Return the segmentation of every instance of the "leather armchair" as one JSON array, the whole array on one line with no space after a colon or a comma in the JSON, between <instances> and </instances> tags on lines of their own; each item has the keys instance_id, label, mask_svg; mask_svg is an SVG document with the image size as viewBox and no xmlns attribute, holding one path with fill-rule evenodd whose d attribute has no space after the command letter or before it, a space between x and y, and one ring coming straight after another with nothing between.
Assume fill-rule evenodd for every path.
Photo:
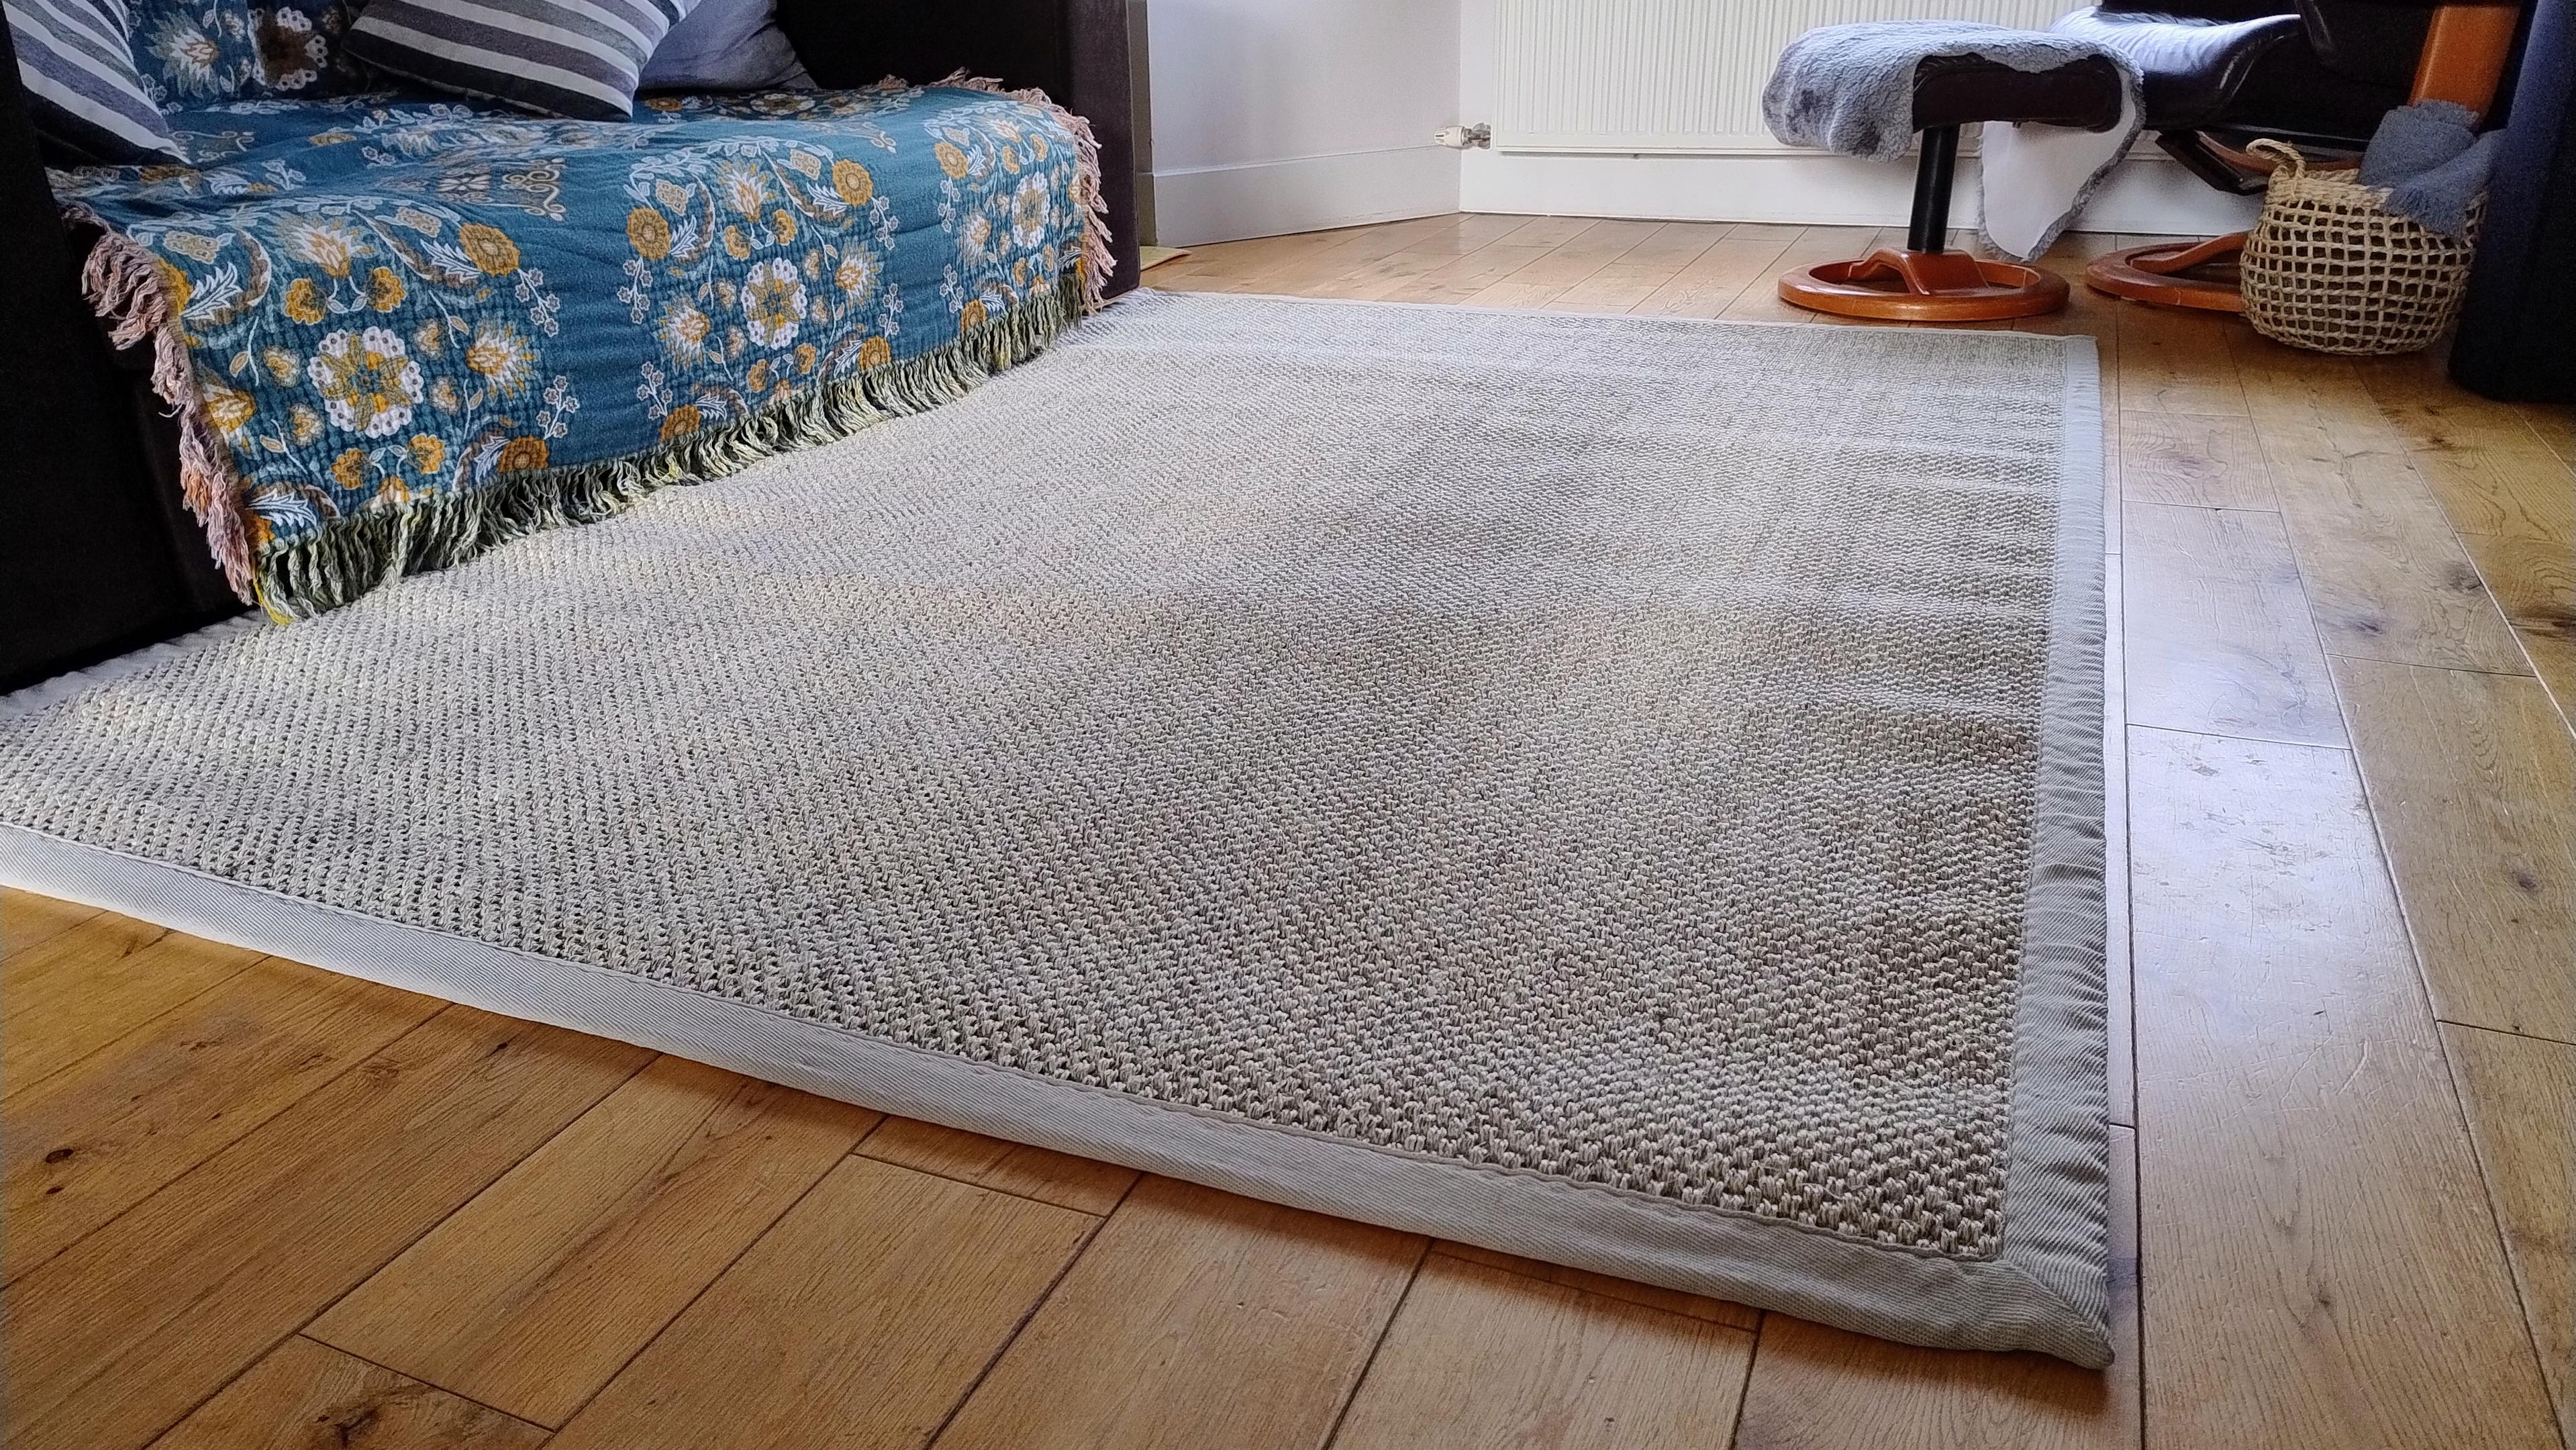
<instances>
[{"instance_id":1,"label":"leather armchair","mask_svg":"<svg viewBox=\"0 0 2576 1450\"><path fill-rule=\"evenodd\" d=\"M2216 188L2249 193L2261 189L2261 178L2231 163L2219 146L2232 150L2256 136L2275 136L2312 151L2355 151L2365 144L2385 111L2406 104L2431 17L2430 7L2372 0L2301 0L2296 10L2282 10L2283 0L2184 0L2182 7L2145 0L2112 0L2065 17L2054 29L2096 41L2132 60L2144 76L2146 124L2166 150Z\"/></svg>"},{"instance_id":2,"label":"leather armchair","mask_svg":"<svg viewBox=\"0 0 2576 1450\"><path fill-rule=\"evenodd\" d=\"M2215 188L2247 195L2264 189L2266 167L2243 148L2258 136L2284 140L2311 154L2357 156L2387 111L2412 101L2444 99L2487 112L2507 68L2519 14L2512 0L2442 3L2438 0L2107 0L2062 18L2052 29L2095 41L2129 59L2142 74L2145 124L2162 148ZM2161 243L2109 253L2087 266L2087 283L2098 291L2154 304L2222 311L2243 311L2233 275L2213 276L2208 269L2226 266L2244 242L2240 234L2201 243Z\"/></svg>"}]
</instances>

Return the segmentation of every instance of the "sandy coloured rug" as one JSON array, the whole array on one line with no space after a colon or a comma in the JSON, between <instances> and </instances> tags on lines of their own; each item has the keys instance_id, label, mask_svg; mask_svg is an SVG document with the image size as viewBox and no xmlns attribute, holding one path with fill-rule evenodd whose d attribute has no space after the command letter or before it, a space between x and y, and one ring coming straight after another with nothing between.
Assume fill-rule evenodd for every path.
<instances>
[{"instance_id":1,"label":"sandy coloured rug","mask_svg":"<svg viewBox=\"0 0 2576 1450\"><path fill-rule=\"evenodd\" d=\"M890 1111L1922 1343L2106 1360L2100 418L2090 342L2013 334L1754 325L1140 294L958 402L382 590L306 623L223 628L20 694L0 718L0 880L483 1007L616 1036Z\"/></svg>"}]
</instances>

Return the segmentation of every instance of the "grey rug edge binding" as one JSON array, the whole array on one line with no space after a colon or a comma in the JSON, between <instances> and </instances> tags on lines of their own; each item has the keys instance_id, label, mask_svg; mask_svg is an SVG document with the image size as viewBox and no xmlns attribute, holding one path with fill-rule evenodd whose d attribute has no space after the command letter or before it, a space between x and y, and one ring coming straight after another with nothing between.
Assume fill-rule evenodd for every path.
<instances>
[{"instance_id":1,"label":"grey rug edge binding","mask_svg":"<svg viewBox=\"0 0 2576 1450\"><path fill-rule=\"evenodd\" d=\"M1433 1159L1168 1105L899 1046L584 964L545 958L341 910L14 826L0 826L0 883L121 912L200 936L489 1011L646 1046L865 1107L1134 1167L1280 1203L1766 1308L1869 1335L1941 1348L2040 1351L2091 1369L2109 1364L2106 910L2103 780L2103 513L2098 358L2090 338L2066 338L2060 520L2018 1012L2004 1250L1992 1261L1961 1261L1532 1173ZM131 657L0 698L1 720L142 664ZM220 626L142 653L156 659L236 631Z\"/></svg>"}]
</instances>

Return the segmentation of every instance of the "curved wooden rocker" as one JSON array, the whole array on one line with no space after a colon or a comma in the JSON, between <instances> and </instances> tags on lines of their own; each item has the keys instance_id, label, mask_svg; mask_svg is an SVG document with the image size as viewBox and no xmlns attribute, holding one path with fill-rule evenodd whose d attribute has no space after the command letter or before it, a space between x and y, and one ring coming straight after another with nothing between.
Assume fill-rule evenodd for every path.
<instances>
[{"instance_id":1,"label":"curved wooden rocker","mask_svg":"<svg viewBox=\"0 0 2576 1450\"><path fill-rule=\"evenodd\" d=\"M1828 262L1786 273L1779 280L1779 294L1784 302L1810 310L1873 319L1930 322L1982 321L2040 315L2063 307L2069 290L2064 279L2035 267L1972 257L1961 252L1879 248L1861 260ZM1894 281L1894 286L1868 284L1873 281Z\"/></svg>"},{"instance_id":2,"label":"curved wooden rocker","mask_svg":"<svg viewBox=\"0 0 2576 1450\"><path fill-rule=\"evenodd\" d=\"M2193 269L2228 264L2245 245L2247 233L2237 232L2202 241L2172 240L2107 253L2088 264L2084 275L2088 287L2098 292L2157 305L2242 314L2245 305L2231 266L2222 276L2192 275Z\"/></svg>"}]
</instances>

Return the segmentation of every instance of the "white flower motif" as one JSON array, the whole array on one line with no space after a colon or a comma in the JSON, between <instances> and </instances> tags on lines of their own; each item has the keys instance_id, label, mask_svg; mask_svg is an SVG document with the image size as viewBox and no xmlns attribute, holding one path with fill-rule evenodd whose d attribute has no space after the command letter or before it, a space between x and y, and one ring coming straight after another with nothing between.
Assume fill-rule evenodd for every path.
<instances>
[{"instance_id":1,"label":"white flower motif","mask_svg":"<svg viewBox=\"0 0 2576 1450\"><path fill-rule=\"evenodd\" d=\"M1051 211L1051 196L1043 176L1033 173L1023 177L1012 201L1012 238L1020 249L1032 249L1044 242Z\"/></svg>"},{"instance_id":2,"label":"white flower motif","mask_svg":"<svg viewBox=\"0 0 2576 1450\"><path fill-rule=\"evenodd\" d=\"M874 292L882 274L882 264L874 253L854 246L844 257L835 269L834 278L836 285L853 300L863 302Z\"/></svg>"},{"instance_id":3,"label":"white flower motif","mask_svg":"<svg viewBox=\"0 0 2576 1450\"><path fill-rule=\"evenodd\" d=\"M706 312L692 303L683 301L668 307L657 329L659 338L669 355L683 364L696 364L707 355L709 341L713 332L713 321Z\"/></svg>"},{"instance_id":4,"label":"white flower motif","mask_svg":"<svg viewBox=\"0 0 2576 1450\"><path fill-rule=\"evenodd\" d=\"M489 319L477 321L464 357L469 369L485 378L496 396L514 396L526 388L533 379L536 361L534 350L518 331L506 323Z\"/></svg>"},{"instance_id":5,"label":"white flower motif","mask_svg":"<svg viewBox=\"0 0 2576 1450\"><path fill-rule=\"evenodd\" d=\"M807 306L807 294L795 266L785 258L774 258L751 267L741 291L741 304L750 336L764 347L776 348L792 344Z\"/></svg>"},{"instance_id":6,"label":"white flower motif","mask_svg":"<svg viewBox=\"0 0 2576 1450\"><path fill-rule=\"evenodd\" d=\"M366 437L385 437L407 425L423 395L422 373L418 363L408 357L403 340L388 328L370 327L360 331L336 331L323 338L309 363L306 375L325 400L325 411L333 424Z\"/></svg>"}]
</instances>

